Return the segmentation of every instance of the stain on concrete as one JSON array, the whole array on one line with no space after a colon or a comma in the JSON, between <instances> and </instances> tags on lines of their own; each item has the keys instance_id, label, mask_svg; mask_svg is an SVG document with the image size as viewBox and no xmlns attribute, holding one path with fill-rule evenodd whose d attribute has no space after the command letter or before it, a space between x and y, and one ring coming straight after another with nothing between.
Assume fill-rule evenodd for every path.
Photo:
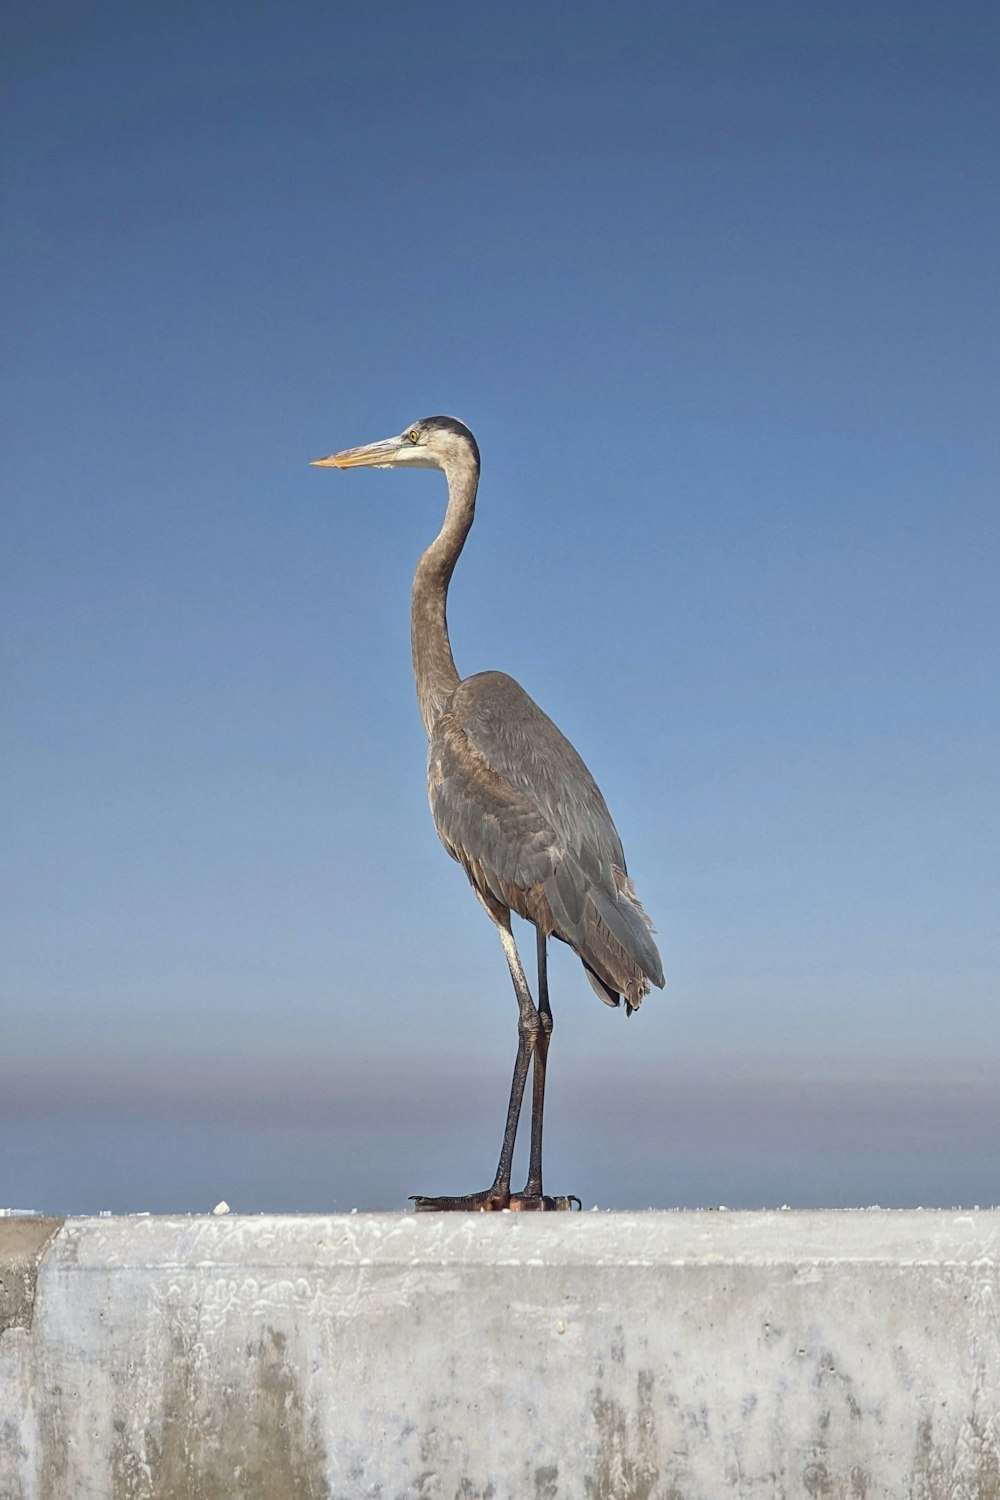
<instances>
[{"instance_id":1,"label":"stain on concrete","mask_svg":"<svg viewBox=\"0 0 1000 1500\"><path fill-rule=\"evenodd\" d=\"M856 1395L853 1377L831 1350L817 1344L816 1352L808 1356L815 1366L806 1377L816 1393L810 1404L815 1407L812 1440L803 1451L799 1481L802 1492L813 1500L864 1500L873 1486L871 1476L865 1465L857 1462L846 1468L845 1460L857 1446L854 1435L865 1414ZM812 1348L814 1330L810 1330L810 1344Z\"/></svg>"},{"instance_id":2,"label":"stain on concrete","mask_svg":"<svg viewBox=\"0 0 1000 1500\"><path fill-rule=\"evenodd\" d=\"M533 1500L558 1500L559 1490L559 1471L557 1465L538 1467L534 1473L534 1495Z\"/></svg>"},{"instance_id":3,"label":"stain on concrete","mask_svg":"<svg viewBox=\"0 0 1000 1500\"><path fill-rule=\"evenodd\" d=\"M911 1500L953 1500L957 1496L970 1500L1000 1500L1000 1433L996 1414L985 1420L974 1417L962 1423L957 1433L949 1432L937 1441L932 1417L928 1412L919 1423L910 1490Z\"/></svg>"},{"instance_id":4,"label":"stain on concrete","mask_svg":"<svg viewBox=\"0 0 1000 1500\"><path fill-rule=\"evenodd\" d=\"M632 1410L628 1412L622 1404L598 1391L594 1397L592 1411L596 1429L597 1453L592 1473L584 1480L586 1500L662 1500L684 1500L679 1491L659 1489L660 1469L655 1457L658 1445L653 1404L654 1378L651 1371L640 1371L637 1380L636 1402Z\"/></svg>"},{"instance_id":5,"label":"stain on concrete","mask_svg":"<svg viewBox=\"0 0 1000 1500\"><path fill-rule=\"evenodd\" d=\"M31 1500L22 1483L22 1475L29 1455L22 1441L19 1426L14 1420L4 1419L0 1424L0 1493L4 1500Z\"/></svg>"},{"instance_id":6,"label":"stain on concrete","mask_svg":"<svg viewBox=\"0 0 1000 1500\"><path fill-rule=\"evenodd\" d=\"M976 1415L963 1427L961 1435L975 1475L976 1495L984 1500L1000 1500L1000 1416L995 1412L985 1420Z\"/></svg>"},{"instance_id":7,"label":"stain on concrete","mask_svg":"<svg viewBox=\"0 0 1000 1500\"><path fill-rule=\"evenodd\" d=\"M946 1494L948 1479L947 1468L938 1445L935 1441L932 1415L928 1412L920 1420L917 1433L911 1485L911 1500L933 1500Z\"/></svg>"},{"instance_id":8,"label":"stain on concrete","mask_svg":"<svg viewBox=\"0 0 1000 1500\"><path fill-rule=\"evenodd\" d=\"M804 1466L802 1474L803 1491L813 1500L835 1500L837 1492L824 1456L815 1454Z\"/></svg>"},{"instance_id":9,"label":"stain on concrete","mask_svg":"<svg viewBox=\"0 0 1000 1500\"><path fill-rule=\"evenodd\" d=\"M18 1328L31 1329L39 1266L47 1246L64 1222L63 1218L30 1218L0 1218L0 1340L9 1329Z\"/></svg>"},{"instance_id":10,"label":"stain on concrete","mask_svg":"<svg viewBox=\"0 0 1000 1500\"><path fill-rule=\"evenodd\" d=\"M246 1346L245 1378L237 1382L223 1380L201 1360L196 1337L173 1327L169 1365L171 1377L164 1389L160 1421L136 1434L125 1410L115 1416L112 1460L113 1500L230 1500L237 1494L241 1500L332 1500L325 1476L325 1451L317 1428L307 1420L299 1373L290 1357L285 1334L268 1327Z\"/></svg>"},{"instance_id":11,"label":"stain on concrete","mask_svg":"<svg viewBox=\"0 0 1000 1500\"><path fill-rule=\"evenodd\" d=\"M47 1390L38 1415L38 1449L41 1455L40 1470L41 1493L47 1496L72 1496L72 1480L70 1470L70 1445L67 1439L65 1408L79 1393L64 1393L62 1385L55 1381Z\"/></svg>"}]
</instances>

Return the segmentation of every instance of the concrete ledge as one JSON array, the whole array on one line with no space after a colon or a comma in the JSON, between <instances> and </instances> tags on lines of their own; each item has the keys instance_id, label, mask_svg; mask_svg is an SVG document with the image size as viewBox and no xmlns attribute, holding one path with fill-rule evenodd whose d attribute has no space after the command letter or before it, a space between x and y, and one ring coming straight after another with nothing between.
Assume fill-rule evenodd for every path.
<instances>
[{"instance_id":1,"label":"concrete ledge","mask_svg":"<svg viewBox=\"0 0 1000 1500\"><path fill-rule=\"evenodd\" d=\"M0 1328L0 1497L4 1500L354 1500L414 1496L506 1500L718 1500L722 1497L849 1497L853 1500L1000 1500L1000 1212L864 1212L76 1219L63 1223L0 1219L0 1285L32 1285Z\"/></svg>"}]
</instances>

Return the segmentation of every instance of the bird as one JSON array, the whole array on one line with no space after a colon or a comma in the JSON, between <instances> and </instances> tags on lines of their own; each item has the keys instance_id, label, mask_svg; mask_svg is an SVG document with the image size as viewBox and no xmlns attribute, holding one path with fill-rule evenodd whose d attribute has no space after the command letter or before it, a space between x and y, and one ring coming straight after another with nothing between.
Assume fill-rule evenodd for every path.
<instances>
[{"instance_id":1,"label":"bird","mask_svg":"<svg viewBox=\"0 0 1000 1500\"><path fill-rule=\"evenodd\" d=\"M411 646L419 710L428 741L428 792L432 816L444 848L464 869L474 893L499 932L518 1006L518 1042L501 1151L493 1184L483 1191L450 1196L413 1195L416 1211L572 1210L581 1206L577 1195L548 1196L542 1189L542 1136L546 1072L553 1022L547 978L547 940L553 937L570 946L581 959L587 978L601 1000L632 1015L653 986L664 987L664 974L652 927L628 875L621 841L601 792L576 749L514 678L497 670L460 678L452 653L446 611L450 581L474 521L481 466L479 445L470 429L457 418L438 415L411 422L400 434L312 460L315 467L433 468L444 472L448 496L443 524L417 563L411 597ZM527 1181L523 1192L511 1194L513 1154L529 1066L532 1072L531 1133ZM512 929L512 912L535 926L538 999L533 998Z\"/></svg>"}]
</instances>

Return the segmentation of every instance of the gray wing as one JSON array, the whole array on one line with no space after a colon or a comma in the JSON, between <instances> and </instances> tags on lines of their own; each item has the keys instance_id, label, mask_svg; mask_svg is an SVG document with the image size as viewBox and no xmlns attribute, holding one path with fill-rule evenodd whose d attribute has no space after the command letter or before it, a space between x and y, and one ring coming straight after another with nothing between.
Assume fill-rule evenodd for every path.
<instances>
[{"instance_id":1,"label":"gray wing","mask_svg":"<svg viewBox=\"0 0 1000 1500\"><path fill-rule=\"evenodd\" d=\"M484 673L462 681L431 733L429 761L429 793L433 817L445 847L463 866L484 899L512 909L570 944L582 959L601 998L615 1004L620 991L633 1009L652 983L663 985L662 970L649 923L627 876L621 842L599 788L570 742L515 681L502 673Z\"/></svg>"}]
</instances>

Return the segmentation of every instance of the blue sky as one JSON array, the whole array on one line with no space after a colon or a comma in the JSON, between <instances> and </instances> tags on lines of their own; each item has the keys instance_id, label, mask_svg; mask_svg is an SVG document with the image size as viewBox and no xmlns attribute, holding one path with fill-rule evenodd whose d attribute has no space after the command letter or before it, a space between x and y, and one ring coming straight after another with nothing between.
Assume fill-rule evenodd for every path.
<instances>
[{"instance_id":1,"label":"blue sky","mask_svg":"<svg viewBox=\"0 0 1000 1500\"><path fill-rule=\"evenodd\" d=\"M494 1169L515 1038L515 1007L498 941L430 824L408 642L408 583L444 507L440 475L312 471L309 459L443 410L475 430L484 458L477 523L454 581L449 617L459 670L512 672L573 740L603 786L663 951L669 986L629 1022L598 1004L572 954L555 954L547 1186L607 1205L993 1202L1000 1168L998 865L1000 25L992 5L931 3L414 6L207 2L36 6L4 17L4 343L2 1000L0 1202L55 1211L381 1207L485 1185Z\"/></svg>"}]
</instances>

